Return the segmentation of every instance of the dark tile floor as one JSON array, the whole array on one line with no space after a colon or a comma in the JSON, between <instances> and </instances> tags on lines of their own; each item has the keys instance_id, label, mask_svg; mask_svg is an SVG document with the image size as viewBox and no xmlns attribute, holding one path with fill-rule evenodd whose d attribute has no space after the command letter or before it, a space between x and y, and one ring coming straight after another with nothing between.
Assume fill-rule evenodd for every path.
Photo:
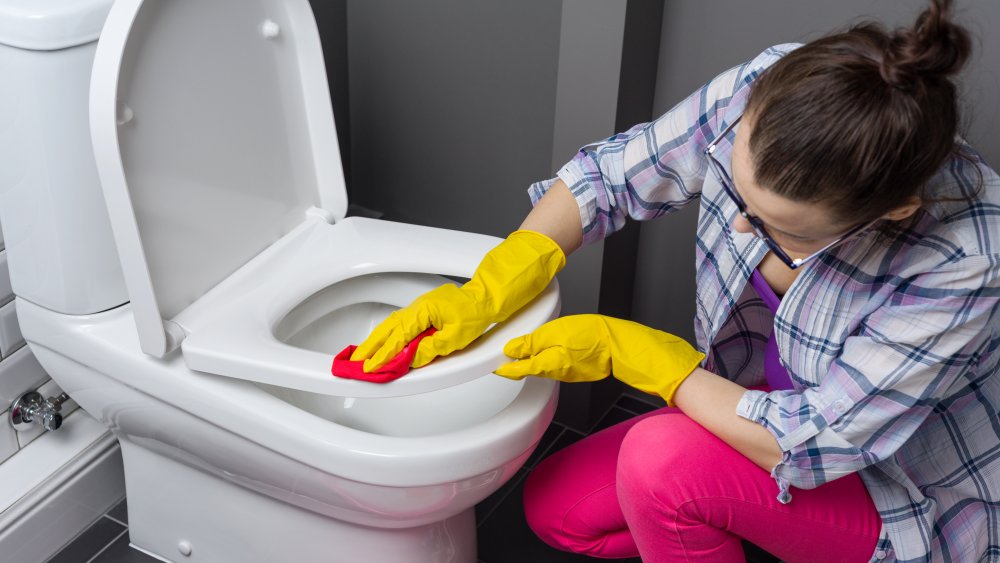
<instances>
[{"instance_id":1,"label":"dark tile floor","mask_svg":"<svg viewBox=\"0 0 1000 563\"><path fill-rule=\"evenodd\" d=\"M641 563L640 559L601 560L556 550L541 542L527 527L522 512L522 495L525 475L544 457L583 438L586 434L553 422L544 435L538 448L514 478L494 494L476 506L480 563L578 563L602 561ZM50 560L49 563L156 563L155 559L129 547L126 503L122 501ZM623 394L588 434L662 406L654 400L647 401L627 392ZM747 559L749 563L774 563L778 560L746 543Z\"/></svg>"}]
</instances>

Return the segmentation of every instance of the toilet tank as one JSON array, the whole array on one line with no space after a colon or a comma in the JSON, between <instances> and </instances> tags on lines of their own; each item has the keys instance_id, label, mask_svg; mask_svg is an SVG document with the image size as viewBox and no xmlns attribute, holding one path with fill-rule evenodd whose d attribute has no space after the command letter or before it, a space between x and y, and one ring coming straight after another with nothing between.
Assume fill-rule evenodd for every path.
<instances>
[{"instance_id":1,"label":"toilet tank","mask_svg":"<svg viewBox=\"0 0 1000 563\"><path fill-rule=\"evenodd\" d=\"M106 310L128 302L127 294L94 161L89 131L88 104L89 83L96 42L113 0L0 0L0 222L14 295L57 312L80 315Z\"/></svg>"}]
</instances>

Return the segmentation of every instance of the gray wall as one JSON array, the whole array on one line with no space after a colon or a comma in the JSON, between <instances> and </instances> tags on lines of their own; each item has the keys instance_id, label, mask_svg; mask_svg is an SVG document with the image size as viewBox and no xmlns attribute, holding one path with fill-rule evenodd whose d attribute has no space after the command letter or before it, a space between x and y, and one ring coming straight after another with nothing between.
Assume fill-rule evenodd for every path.
<instances>
[{"instance_id":1,"label":"gray wall","mask_svg":"<svg viewBox=\"0 0 1000 563\"><path fill-rule=\"evenodd\" d=\"M525 191L531 182L550 176L561 8L560 0L514 0L510 1L428 0L404 3L397 0L347 0L352 202L383 212L388 219L503 236L515 229L531 207Z\"/></svg>"},{"instance_id":2,"label":"gray wall","mask_svg":"<svg viewBox=\"0 0 1000 563\"><path fill-rule=\"evenodd\" d=\"M347 72L350 129L348 163L352 203L384 214L386 219L503 236L515 229L531 208L525 189L533 182L551 177L583 144L612 135L615 131L627 0L472 0L425 0L416 4L385 0L346 0ZM598 244L579 251L560 275L564 314L597 311L600 291L603 245ZM631 0L636 7L651 2Z\"/></svg>"},{"instance_id":3,"label":"gray wall","mask_svg":"<svg viewBox=\"0 0 1000 563\"><path fill-rule=\"evenodd\" d=\"M769 45L786 42L806 41L865 18L879 20L891 26L910 25L917 14L928 3L924 0L844 0L837 2L782 0L703 0L665 2L660 48L660 68L657 78L654 115L661 114L719 72L753 57ZM693 339L694 295L694 232L697 209L689 208L671 217L643 224L641 230L633 316L635 320ZM958 0L958 17L977 37L977 50L969 67L962 76L969 124L968 138L994 166L1000 164L1000 137L994 133L1000 122L1000 108L994 100L1000 99L1000 38L993 30L1000 26L1000 3L993 0Z\"/></svg>"}]
</instances>

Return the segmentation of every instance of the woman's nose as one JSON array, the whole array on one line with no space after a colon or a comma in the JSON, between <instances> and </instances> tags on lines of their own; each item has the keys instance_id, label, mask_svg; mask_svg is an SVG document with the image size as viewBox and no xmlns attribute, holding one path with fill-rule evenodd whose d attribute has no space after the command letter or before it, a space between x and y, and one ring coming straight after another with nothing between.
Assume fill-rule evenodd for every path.
<instances>
[{"instance_id":1,"label":"woman's nose","mask_svg":"<svg viewBox=\"0 0 1000 563\"><path fill-rule=\"evenodd\" d=\"M755 232L752 226L748 220L741 215L738 214L735 218L732 224L733 229L738 232L743 233L753 233Z\"/></svg>"}]
</instances>

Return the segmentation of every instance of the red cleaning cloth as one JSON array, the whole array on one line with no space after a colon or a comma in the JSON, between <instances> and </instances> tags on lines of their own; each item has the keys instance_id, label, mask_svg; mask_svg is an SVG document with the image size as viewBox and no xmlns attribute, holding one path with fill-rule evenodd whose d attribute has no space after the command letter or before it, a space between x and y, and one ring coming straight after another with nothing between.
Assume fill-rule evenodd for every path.
<instances>
[{"instance_id":1,"label":"red cleaning cloth","mask_svg":"<svg viewBox=\"0 0 1000 563\"><path fill-rule=\"evenodd\" d=\"M435 328L431 327L421 333L405 346L403 350L377 371L366 374L363 369L364 361L350 361L350 356L358 346L350 345L334 357L331 371L334 376L377 383L387 383L399 378L408 373L419 342L424 338L436 332Z\"/></svg>"}]
</instances>

